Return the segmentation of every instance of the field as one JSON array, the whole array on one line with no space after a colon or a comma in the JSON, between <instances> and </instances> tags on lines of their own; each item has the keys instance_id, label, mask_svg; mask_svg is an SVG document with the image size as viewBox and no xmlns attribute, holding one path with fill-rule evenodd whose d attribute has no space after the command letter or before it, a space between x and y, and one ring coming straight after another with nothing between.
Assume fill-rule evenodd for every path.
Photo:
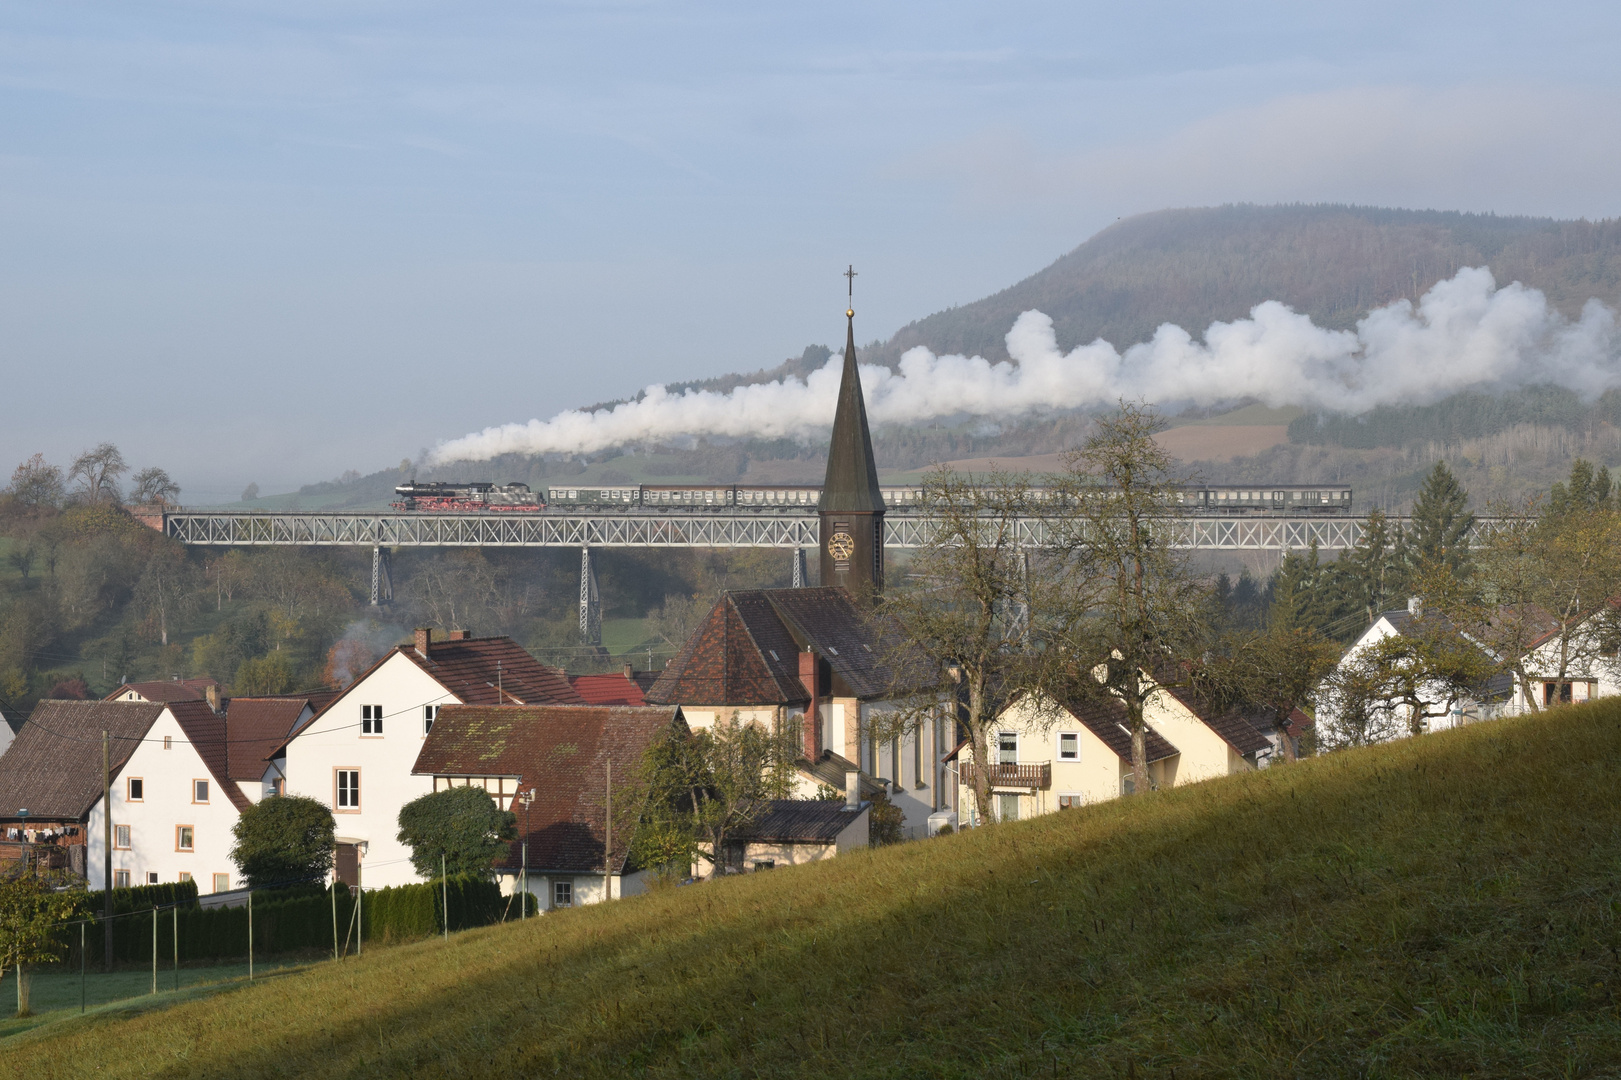
<instances>
[{"instance_id":1,"label":"field","mask_svg":"<svg viewBox=\"0 0 1621 1080\"><path fill-rule=\"evenodd\" d=\"M397 948L135 1016L60 1020L8 1041L0 1075L23 1077L521 1076L1012 1077L1575 1077L1621 1072L1621 900L1615 888L1621 857L1621 701L1467 729L794 869L763 873Z\"/></svg>"}]
</instances>

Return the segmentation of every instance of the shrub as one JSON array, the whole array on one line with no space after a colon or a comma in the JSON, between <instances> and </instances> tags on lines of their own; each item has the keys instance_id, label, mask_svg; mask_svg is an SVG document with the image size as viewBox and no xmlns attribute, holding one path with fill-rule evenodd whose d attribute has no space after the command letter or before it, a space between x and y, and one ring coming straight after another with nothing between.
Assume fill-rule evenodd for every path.
<instances>
[{"instance_id":1,"label":"shrub","mask_svg":"<svg viewBox=\"0 0 1621 1080\"><path fill-rule=\"evenodd\" d=\"M289 795L264 799L243 811L233 829L236 843L230 854L251 887L322 879L332 867L335 823L330 809L314 799Z\"/></svg>"},{"instance_id":2,"label":"shrub","mask_svg":"<svg viewBox=\"0 0 1621 1080\"><path fill-rule=\"evenodd\" d=\"M451 876L469 874L487 877L495 859L509 852L509 842L516 836L516 818L512 812L499 810L485 789L470 786L453 788L422 796L406 804L399 813L399 841L412 849L411 863L421 876L432 878L439 876L442 867Z\"/></svg>"}]
</instances>

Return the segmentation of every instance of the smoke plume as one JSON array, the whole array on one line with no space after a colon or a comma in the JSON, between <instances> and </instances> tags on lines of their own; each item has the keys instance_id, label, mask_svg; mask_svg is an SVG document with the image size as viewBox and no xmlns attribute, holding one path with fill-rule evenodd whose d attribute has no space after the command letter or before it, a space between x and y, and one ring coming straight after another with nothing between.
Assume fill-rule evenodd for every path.
<instances>
[{"instance_id":1,"label":"smoke plume","mask_svg":"<svg viewBox=\"0 0 1621 1080\"><path fill-rule=\"evenodd\" d=\"M1621 384L1621 343L1614 311L1593 298L1574 322L1561 315L1540 292L1516 282L1500 289L1487 268L1467 268L1431 288L1415 306L1405 299L1371 311L1353 330L1327 330L1275 300L1261 303L1245 319L1211 324L1198 342L1180 326L1162 325L1150 340L1120 351L1101 339L1065 353L1058 348L1051 318L1034 309L1021 314L1005 338L1012 363L911 349L894 371L873 365L860 368L871 421L906 424L963 415L999 420L1048 411L1110 404L1123 397L1168 405L1217 403L1250 396L1268 403L1358 413L1385 403L1423 404L1468 389L1500 391L1541 383L1561 385L1590 398ZM806 436L830 426L839 378L840 358L805 378L738 387L724 394L701 390L675 394L653 385L638 400L595 412L565 411L549 419L502 425L443 443L431 455L437 462L487 460L503 453L594 452L608 447L691 435L775 438Z\"/></svg>"}]
</instances>

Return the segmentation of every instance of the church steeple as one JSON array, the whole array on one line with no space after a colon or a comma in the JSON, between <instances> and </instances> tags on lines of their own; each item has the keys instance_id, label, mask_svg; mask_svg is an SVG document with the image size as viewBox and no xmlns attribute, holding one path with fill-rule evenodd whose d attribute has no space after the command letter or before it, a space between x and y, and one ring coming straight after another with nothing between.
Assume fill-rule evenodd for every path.
<instances>
[{"instance_id":1,"label":"church steeple","mask_svg":"<svg viewBox=\"0 0 1621 1080\"><path fill-rule=\"evenodd\" d=\"M825 478L819 505L821 584L847 587L861 597L882 590L884 574L883 521L885 506L878 478L860 381L854 340L852 308L847 309L847 342ZM845 275L853 280L853 266Z\"/></svg>"}]
</instances>

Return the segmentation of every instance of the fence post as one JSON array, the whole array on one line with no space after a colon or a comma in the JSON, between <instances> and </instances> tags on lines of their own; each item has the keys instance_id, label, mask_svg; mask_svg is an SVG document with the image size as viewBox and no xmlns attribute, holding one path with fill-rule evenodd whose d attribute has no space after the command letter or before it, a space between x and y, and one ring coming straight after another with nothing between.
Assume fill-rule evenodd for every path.
<instances>
[{"instance_id":1,"label":"fence post","mask_svg":"<svg viewBox=\"0 0 1621 1080\"><path fill-rule=\"evenodd\" d=\"M249 981L253 981L254 975L254 951L252 905L252 891L250 887L247 898L248 946L248 975Z\"/></svg>"},{"instance_id":2,"label":"fence post","mask_svg":"<svg viewBox=\"0 0 1621 1080\"><path fill-rule=\"evenodd\" d=\"M332 886L332 920L333 942L333 959L338 960L337 915L336 895L338 884L338 879L334 868L334 876Z\"/></svg>"},{"instance_id":3,"label":"fence post","mask_svg":"<svg viewBox=\"0 0 1621 1080\"><path fill-rule=\"evenodd\" d=\"M173 956L174 972L174 990L178 992L180 985L178 966L179 943L178 932L178 901L172 911Z\"/></svg>"},{"instance_id":4,"label":"fence post","mask_svg":"<svg viewBox=\"0 0 1621 1080\"><path fill-rule=\"evenodd\" d=\"M157 994L157 966L158 944L158 907L154 905L152 911L152 970L151 993Z\"/></svg>"},{"instance_id":5,"label":"fence post","mask_svg":"<svg viewBox=\"0 0 1621 1080\"><path fill-rule=\"evenodd\" d=\"M81 1015L86 1011L86 927L88 920L81 921Z\"/></svg>"},{"instance_id":6,"label":"fence post","mask_svg":"<svg viewBox=\"0 0 1621 1080\"><path fill-rule=\"evenodd\" d=\"M442 851L441 861L443 905L444 939L448 942L449 919L448 898L448 878L446 874L446 866L445 855Z\"/></svg>"}]
</instances>

